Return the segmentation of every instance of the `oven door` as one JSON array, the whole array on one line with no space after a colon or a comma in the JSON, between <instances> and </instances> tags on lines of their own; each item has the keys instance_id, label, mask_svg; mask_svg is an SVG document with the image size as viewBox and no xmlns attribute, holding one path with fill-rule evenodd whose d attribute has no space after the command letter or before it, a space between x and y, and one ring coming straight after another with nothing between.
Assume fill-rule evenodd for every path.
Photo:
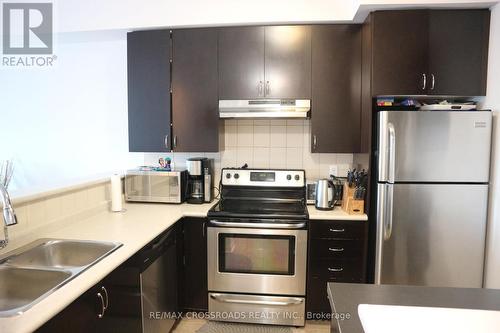
<instances>
[{"instance_id":1,"label":"oven door","mask_svg":"<svg viewBox=\"0 0 500 333\"><path fill-rule=\"evenodd\" d=\"M217 227L209 226L207 231L208 261L208 290L216 292L228 292L301 296L305 295L306 280L307 230L287 229L257 228Z\"/></svg>"}]
</instances>

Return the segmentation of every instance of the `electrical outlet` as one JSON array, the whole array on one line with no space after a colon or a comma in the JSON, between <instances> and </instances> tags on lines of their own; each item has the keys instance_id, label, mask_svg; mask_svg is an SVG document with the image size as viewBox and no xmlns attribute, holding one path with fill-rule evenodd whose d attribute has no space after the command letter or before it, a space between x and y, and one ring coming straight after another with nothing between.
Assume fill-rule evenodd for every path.
<instances>
[{"instance_id":1,"label":"electrical outlet","mask_svg":"<svg viewBox=\"0 0 500 333\"><path fill-rule=\"evenodd\" d=\"M339 173L339 169L338 165L334 164L336 165L329 165L329 176L332 175L336 177L337 177Z\"/></svg>"}]
</instances>

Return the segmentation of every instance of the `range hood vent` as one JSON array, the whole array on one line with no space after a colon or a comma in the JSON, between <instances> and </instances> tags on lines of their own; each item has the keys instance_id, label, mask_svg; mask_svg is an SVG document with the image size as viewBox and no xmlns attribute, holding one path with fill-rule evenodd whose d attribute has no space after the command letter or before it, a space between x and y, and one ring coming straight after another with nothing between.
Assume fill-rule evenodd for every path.
<instances>
[{"instance_id":1,"label":"range hood vent","mask_svg":"<svg viewBox=\"0 0 500 333\"><path fill-rule=\"evenodd\" d=\"M310 100L300 99L260 99L256 100L219 100L219 118L283 118L306 119L310 117Z\"/></svg>"}]
</instances>

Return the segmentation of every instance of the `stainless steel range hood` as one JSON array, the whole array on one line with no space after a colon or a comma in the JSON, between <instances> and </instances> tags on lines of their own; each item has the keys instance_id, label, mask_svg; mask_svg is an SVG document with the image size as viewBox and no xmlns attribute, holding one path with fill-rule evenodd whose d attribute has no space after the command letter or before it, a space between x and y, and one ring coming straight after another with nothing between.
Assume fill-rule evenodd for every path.
<instances>
[{"instance_id":1,"label":"stainless steel range hood","mask_svg":"<svg viewBox=\"0 0 500 333\"><path fill-rule=\"evenodd\" d=\"M306 119L310 117L310 100L300 99L259 99L255 100L219 100L219 118L285 118Z\"/></svg>"}]
</instances>

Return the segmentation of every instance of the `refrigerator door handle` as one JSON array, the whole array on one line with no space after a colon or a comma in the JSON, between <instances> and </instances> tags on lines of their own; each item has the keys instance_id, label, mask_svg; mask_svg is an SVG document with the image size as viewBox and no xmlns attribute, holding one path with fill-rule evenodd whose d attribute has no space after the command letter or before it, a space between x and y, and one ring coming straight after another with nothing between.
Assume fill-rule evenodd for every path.
<instances>
[{"instance_id":1,"label":"refrigerator door handle","mask_svg":"<svg viewBox=\"0 0 500 333\"><path fill-rule=\"evenodd\" d=\"M384 241L388 241L391 238L393 226L393 210L394 206L393 203L394 189L394 185L390 184L385 185L387 189L386 193L387 197L386 202L386 207L385 209L386 213L386 217L384 225Z\"/></svg>"},{"instance_id":2,"label":"refrigerator door handle","mask_svg":"<svg viewBox=\"0 0 500 333\"><path fill-rule=\"evenodd\" d=\"M387 184L379 184L378 186L377 195L378 199L376 215L377 228L376 239L375 269L375 273L374 280L375 284L381 284L381 280L382 258L383 254L382 252L385 233L385 221L387 213L386 212L386 200Z\"/></svg>"},{"instance_id":3,"label":"refrigerator door handle","mask_svg":"<svg viewBox=\"0 0 500 333\"><path fill-rule=\"evenodd\" d=\"M387 184L379 184L378 189L378 195L379 201L377 207L377 231L376 244L375 267L375 275L374 279L375 284L381 284L383 253L384 242L389 240L392 235L393 213L393 199L394 185L385 183Z\"/></svg>"},{"instance_id":4,"label":"refrigerator door handle","mask_svg":"<svg viewBox=\"0 0 500 333\"><path fill-rule=\"evenodd\" d=\"M388 129L388 137L389 141L388 150L389 150L388 155L389 160L388 167L388 182L392 184L394 183L395 179L395 170L396 158L395 154L396 142L395 129L393 124L392 123L388 123L387 125Z\"/></svg>"}]
</instances>

